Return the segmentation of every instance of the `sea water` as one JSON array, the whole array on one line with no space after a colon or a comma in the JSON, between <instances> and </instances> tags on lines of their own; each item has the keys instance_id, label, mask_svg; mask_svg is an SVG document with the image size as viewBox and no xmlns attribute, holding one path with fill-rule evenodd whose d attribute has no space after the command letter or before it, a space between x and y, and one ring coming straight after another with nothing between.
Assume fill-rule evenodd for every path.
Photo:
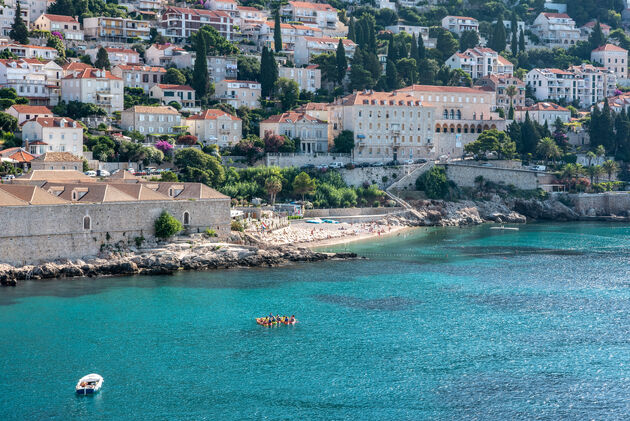
<instances>
[{"instance_id":1,"label":"sea water","mask_svg":"<svg viewBox=\"0 0 630 421\"><path fill-rule=\"evenodd\" d=\"M119 420L357 419L362 420L482 419L601 420L630 418L630 225L587 224L531 224L514 231L490 230L488 225L470 228L425 228L369 242L338 246L330 249L356 251L369 259L298 264L281 268L182 273L171 276L55 280L23 282L16 288L0 288L0 420L76 419ZM99 373L106 379L101 393L92 397L74 396L75 381L89 373ZM298 325L261 328L253 319L270 313L297 316Z\"/></svg>"}]
</instances>

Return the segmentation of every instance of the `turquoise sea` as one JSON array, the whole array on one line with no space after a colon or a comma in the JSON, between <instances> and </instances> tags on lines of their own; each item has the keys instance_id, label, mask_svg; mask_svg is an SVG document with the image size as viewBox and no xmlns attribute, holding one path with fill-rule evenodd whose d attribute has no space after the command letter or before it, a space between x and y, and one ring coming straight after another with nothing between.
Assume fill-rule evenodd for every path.
<instances>
[{"instance_id":1,"label":"turquoise sea","mask_svg":"<svg viewBox=\"0 0 630 421\"><path fill-rule=\"evenodd\" d=\"M630 226L601 224L530 224L517 231L496 231L488 227L419 229L403 235L347 246L367 256L368 260L312 263L279 268L179 274L171 276L57 280L23 282L19 287L0 290L0 420L230 420L253 419L285 420L340 419L365 420L511 420L618 420L630 418ZM103 391L95 397L76 397L73 392L78 377L94 372L105 376ZM295 314L301 323L291 327L263 328L253 318L270 313Z\"/></svg>"}]
</instances>

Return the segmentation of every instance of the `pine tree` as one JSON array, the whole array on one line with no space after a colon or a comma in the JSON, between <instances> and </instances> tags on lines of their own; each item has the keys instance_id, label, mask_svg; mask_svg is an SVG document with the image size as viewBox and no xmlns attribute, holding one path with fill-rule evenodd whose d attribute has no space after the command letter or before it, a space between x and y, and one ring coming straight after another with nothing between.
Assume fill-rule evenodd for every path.
<instances>
[{"instance_id":1,"label":"pine tree","mask_svg":"<svg viewBox=\"0 0 630 421\"><path fill-rule=\"evenodd\" d=\"M348 39L352 40L352 41L356 42L355 22L353 17L351 17L349 23L348 28L348 36L347 34Z\"/></svg>"},{"instance_id":2,"label":"pine tree","mask_svg":"<svg viewBox=\"0 0 630 421\"><path fill-rule=\"evenodd\" d=\"M415 59L417 63L419 59L418 52L418 44L414 33L412 36L410 47L410 58Z\"/></svg>"},{"instance_id":3,"label":"pine tree","mask_svg":"<svg viewBox=\"0 0 630 421\"><path fill-rule=\"evenodd\" d=\"M399 85L398 73L396 68L395 63L390 60L387 60L386 69L386 82L388 90L393 90L398 89Z\"/></svg>"},{"instance_id":4,"label":"pine tree","mask_svg":"<svg viewBox=\"0 0 630 421\"><path fill-rule=\"evenodd\" d=\"M338 45L336 53L337 83L342 84L347 70L348 64L345 53L345 49L342 41L340 38Z\"/></svg>"},{"instance_id":5,"label":"pine tree","mask_svg":"<svg viewBox=\"0 0 630 421\"><path fill-rule=\"evenodd\" d=\"M418 59L421 60L426 58L426 50L425 48L423 39L421 35L418 38Z\"/></svg>"},{"instance_id":6,"label":"pine tree","mask_svg":"<svg viewBox=\"0 0 630 421\"><path fill-rule=\"evenodd\" d=\"M280 17L278 9L277 8L275 13L274 20L275 18L274 25L274 43L275 51L279 53L282 49L282 43L281 26Z\"/></svg>"},{"instance_id":7,"label":"pine tree","mask_svg":"<svg viewBox=\"0 0 630 421\"><path fill-rule=\"evenodd\" d=\"M491 48L499 53L506 49L506 34L505 27L503 23L503 17L500 13L498 17L493 31L491 41Z\"/></svg>"},{"instance_id":8,"label":"pine tree","mask_svg":"<svg viewBox=\"0 0 630 421\"><path fill-rule=\"evenodd\" d=\"M28 35L28 29L21 16L21 6L18 0L15 13L15 17L14 22L11 27L12 28L9 34L10 38L21 44L29 44Z\"/></svg>"},{"instance_id":9,"label":"pine tree","mask_svg":"<svg viewBox=\"0 0 630 421\"><path fill-rule=\"evenodd\" d=\"M206 47L205 37L200 33L196 40L197 47L196 52L196 56L193 71L192 87L195 88L197 99L201 99L205 97L208 92L209 86L209 77L207 64Z\"/></svg>"},{"instance_id":10,"label":"pine tree","mask_svg":"<svg viewBox=\"0 0 630 421\"><path fill-rule=\"evenodd\" d=\"M606 40L600 25L599 20L594 27L592 32L589 37L589 42L591 50L595 49L605 44Z\"/></svg>"},{"instance_id":11,"label":"pine tree","mask_svg":"<svg viewBox=\"0 0 630 421\"><path fill-rule=\"evenodd\" d=\"M96 68L109 70L111 66L110 63L107 51L102 47L100 47L97 53L96 61L95 61L94 65Z\"/></svg>"},{"instance_id":12,"label":"pine tree","mask_svg":"<svg viewBox=\"0 0 630 421\"><path fill-rule=\"evenodd\" d=\"M521 29L519 35L518 47L520 52L525 52L525 38L524 31L525 30Z\"/></svg>"}]
</instances>

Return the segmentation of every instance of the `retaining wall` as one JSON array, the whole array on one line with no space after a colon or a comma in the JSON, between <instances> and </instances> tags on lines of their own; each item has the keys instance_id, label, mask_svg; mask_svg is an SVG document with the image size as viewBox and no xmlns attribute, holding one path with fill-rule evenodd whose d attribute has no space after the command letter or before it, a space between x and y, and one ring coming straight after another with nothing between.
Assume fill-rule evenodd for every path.
<instances>
[{"instance_id":1,"label":"retaining wall","mask_svg":"<svg viewBox=\"0 0 630 421\"><path fill-rule=\"evenodd\" d=\"M402 211L405 209L401 207L380 207L378 208L340 208L318 209L311 209L305 210L304 218L323 217L357 216L366 215L382 215Z\"/></svg>"},{"instance_id":2,"label":"retaining wall","mask_svg":"<svg viewBox=\"0 0 630 421\"><path fill-rule=\"evenodd\" d=\"M442 164L446 170L447 177L461 187L475 187L475 180L478 176L482 176L484 180L499 184L512 185L521 190L533 190L538 188L543 184L548 184L552 183L554 179L553 175L529 170L517 169L511 169L496 167L487 167L471 164Z\"/></svg>"},{"instance_id":3,"label":"retaining wall","mask_svg":"<svg viewBox=\"0 0 630 421\"><path fill-rule=\"evenodd\" d=\"M630 192L605 192L607 193L589 194L572 194L568 195L574 206L576 211L582 215L596 216L607 215L629 215L630 209Z\"/></svg>"}]
</instances>

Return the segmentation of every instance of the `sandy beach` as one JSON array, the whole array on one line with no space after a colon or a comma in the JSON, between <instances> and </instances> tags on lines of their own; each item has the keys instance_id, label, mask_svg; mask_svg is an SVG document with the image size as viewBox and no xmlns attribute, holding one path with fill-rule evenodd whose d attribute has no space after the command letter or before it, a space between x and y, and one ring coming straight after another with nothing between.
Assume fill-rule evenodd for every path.
<instances>
[{"instance_id":1,"label":"sandy beach","mask_svg":"<svg viewBox=\"0 0 630 421\"><path fill-rule=\"evenodd\" d=\"M384 220L369 222L359 222L353 223L343 222L335 224L324 223L320 224L311 224L304 221L294 221L289 226L269 232L252 233L253 237L269 245L285 245L290 244L310 248L334 245L391 235L410 228L406 225L393 221Z\"/></svg>"}]
</instances>

